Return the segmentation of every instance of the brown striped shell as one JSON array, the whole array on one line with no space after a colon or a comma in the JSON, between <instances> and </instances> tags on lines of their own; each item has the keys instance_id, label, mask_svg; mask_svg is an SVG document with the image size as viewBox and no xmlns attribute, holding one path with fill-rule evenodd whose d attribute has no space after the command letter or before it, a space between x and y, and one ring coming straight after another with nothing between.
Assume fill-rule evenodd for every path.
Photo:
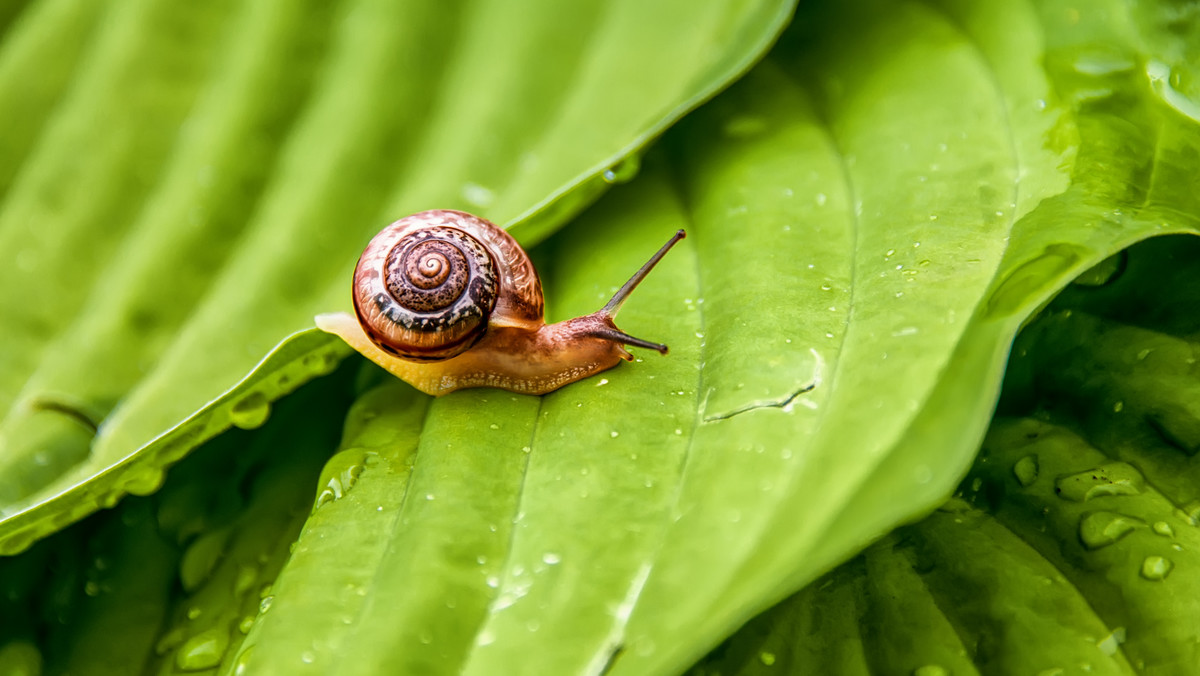
<instances>
[{"instance_id":1,"label":"brown striped shell","mask_svg":"<svg viewBox=\"0 0 1200 676\"><path fill-rule=\"evenodd\" d=\"M488 221L461 211L439 210L416 213L391 224L372 239L359 260L354 276L353 299L355 310L369 340L387 353L413 361L439 361L461 354L480 340L493 322L503 325L541 324L543 307L541 285L528 257L512 237Z\"/></svg>"}]
</instances>

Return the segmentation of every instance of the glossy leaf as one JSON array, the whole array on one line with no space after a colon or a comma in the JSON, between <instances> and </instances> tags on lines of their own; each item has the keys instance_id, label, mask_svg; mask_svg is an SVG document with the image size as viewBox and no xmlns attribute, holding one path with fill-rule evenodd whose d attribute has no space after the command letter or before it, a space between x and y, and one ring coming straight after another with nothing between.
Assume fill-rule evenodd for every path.
<instances>
[{"instance_id":1,"label":"glossy leaf","mask_svg":"<svg viewBox=\"0 0 1200 676\"><path fill-rule=\"evenodd\" d=\"M1198 654L1186 618L1197 614L1198 495L1200 487L1194 466L1197 380L1195 369L1200 238L1170 237L1146 241L1083 274L1018 337L1007 377L1001 415L993 422L978 458L955 497L926 519L902 528L804 590L751 621L692 669L692 673L752 674L769 673L1041 673L1186 674L1194 670Z\"/></svg>"},{"instance_id":2,"label":"glossy leaf","mask_svg":"<svg viewBox=\"0 0 1200 676\"><path fill-rule=\"evenodd\" d=\"M428 4L374 1L215 3L183 7L164 0L105 3L38 0L13 19L0 53L0 119L10 131L0 149L0 249L12 257L0 276L0 476L0 551L11 552L128 492L146 493L158 487L164 467L227 426L262 424L271 401L327 370L348 351L327 336L302 335L271 350L290 335L312 326L313 314L347 307L349 272L365 241L390 219L428 207L467 208L500 223L519 223L514 231L528 243L543 238L607 187L633 177L641 148L679 116L728 83L761 55L789 15L790 2L775 0L737 4L500 2Z\"/></svg>"}]
</instances>

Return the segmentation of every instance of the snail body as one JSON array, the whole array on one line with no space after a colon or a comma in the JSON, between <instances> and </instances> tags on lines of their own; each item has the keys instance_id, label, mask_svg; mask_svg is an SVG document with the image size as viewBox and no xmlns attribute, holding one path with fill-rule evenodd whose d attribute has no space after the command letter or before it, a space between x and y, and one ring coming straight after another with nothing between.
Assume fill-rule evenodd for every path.
<instances>
[{"instance_id":1,"label":"snail body","mask_svg":"<svg viewBox=\"0 0 1200 676\"><path fill-rule=\"evenodd\" d=\"M649 271L684 234L680 231L649 260L600 311L554 324L545 324L541 283L529 257L509 234L485 220L460 211L436 210L411 215L388 226L371 240L355 268L352 297L356 314L338 313L316 316L317 327L337 335L370 360L427 394L438 395L469 387L493 387L529 394L542 394L633 359L625 345L654 349L665 355L666 346L635 338L618 330L613 320L622 303Z\"/></svg>"}]
</instances>

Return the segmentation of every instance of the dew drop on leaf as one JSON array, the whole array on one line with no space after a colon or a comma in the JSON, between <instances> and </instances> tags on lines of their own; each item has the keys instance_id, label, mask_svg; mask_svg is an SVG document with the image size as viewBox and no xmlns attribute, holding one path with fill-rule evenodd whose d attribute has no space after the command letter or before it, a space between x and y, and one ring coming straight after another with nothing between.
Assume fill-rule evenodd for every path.
<instances>
[{"instance_id":1,"label":"dew drop on leaf","mask_svg":"<svg viewBox=\"0 0 1200 676\"><path fill-rule=\"evenodd\" d=\"M635 177L640 169L640 158L636 155L631 155L613 165L602 173L603 180L607 183L614 184L627 183Z\"/></svg>"},{"instance_id":2,"label":"dew drop on leaf","mask_svg":"<svg viewBox=\"0 0 1200 676\"><path fill-rule=\"evenodd\" d=\"M1106 636L1097 643L1097 648L1105 655L1111 656L1116 654L1120 645L1125 642L1126 635L1126 631L1124 627L1116 627Z\"/></svg>"},{"instance_id":3,"label":"dew drop on leaf","mask_svg":"<svg viewBox=\"0 0 1200 676\"><path fill-rule=\"evenodd\" d=\"M311 373L315 375L325 375L332 372L336 368L338 361L337 355L327 352L320 352L306 355L301 362L304 368Z\"/></svg>"},{"instance_id":4,"label":"dew drop on leaf","mask_svg":"<svg viewBox=\"0 0 1200 676\"><path fill-rule=\"evenodd\" d=\"M1160 556L1149 556L1144 559L1141 568L1141 574L1146 580L1157 581L1165 579L1173 567L1173 563L1170 560Z\"/></svg>"},{"instance_id":5,"label":"dew drop on leaf","mask_svg":"<svg viewBox=\"0 0 1200 676\"><path fill-rule=\"evenodd\" d=\"M229 644L229 635L222 627L214 627L199 633L185 641L176 654L176 667L182 671L196 671L213 668L219 664Z\"/></svg>"},{"instance_id":6,"label":"dew drop on leaf","mask_svg":"<svg viewBox=\"0 0 1200 676\"><path fill-rule=\"evenodd\" d=\"M1015 477L1022 486L1027 487L1033 484L1038 478L1039 469L1038 458L1034 453L1021 458L1014 464L1013 471Z\"/></svg>"},{"instance_id":7,"label":"dew drop on leaf","mask_svg":"<svg viewBox=\"0 0 1200 676\"><path fill-rule=\"evenodd\" d=\"M253 429L259 427L266 422L270 413L270 403L261 392L252 392L235 403L230 410L230 419L233 425L243 429Z\"/></svg>"},{"instance_id":8,"label":"dew drop on leaf","mask_svg":"<svg viewBox=\"0 0 1200 676\"><path fill-rule=\"evenodd\" d=\"M123 486L124 491L132 495L144 496L152 494L160 488L165 477L165 473L160 468L154 467L146 467L135 472L124 481Z\"/></svg>"},{"instance_id":9,"label":"dew drop on leaf","mask_svg":"<svg viewBox=\"0 0 1200 676\"><path fill-rule=\"evenodd\" d=\"M1061 498L1072 501L1081 502L1099 497L1119 495L1134 495L1139 494L1143 483L1143 477L1137 469L1127 463L1121 462L1114 462L1082 472L1061 477L1056 482L1056 492Z\"/></svg>"},{"instance_id":10,"label":"dew drop on leaf","mask_svg":"<svg viewBox=\"0 0 1200 676\"><path fill-rule=\"evenodd\" d=\"M248 669L248 663L254 652L254 646L252 645L241 652L236 659L233 669L234 676L246 676L250 673Z\"/></svg>"},{"instance_id":11,"label":"dew drop on leaf","mask_svg":"<svg viewBox=\"0 0 1200 676\"><path fill-rule=\"evenodd\" d=\"M1080 539L1088 549L1094 550L1114 543L1139 527L1144 527L1145 523L1138 519L1113 512L1101 511L1086 515L1080 520L1079 535Z\"/></svg>"}]
</instances>

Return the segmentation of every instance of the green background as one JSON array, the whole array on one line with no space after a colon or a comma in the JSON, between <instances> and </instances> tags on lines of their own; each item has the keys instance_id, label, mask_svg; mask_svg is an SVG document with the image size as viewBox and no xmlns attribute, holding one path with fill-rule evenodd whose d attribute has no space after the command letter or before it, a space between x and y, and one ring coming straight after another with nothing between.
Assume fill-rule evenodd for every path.
<instances>
[{"instance_id":1,"label":"green background","mask_svg":"<svg viewBox=\"0 0 1200 676\"><path fill-rule=\"evenodd\" d=\"M1091 2L767 2L217 2L33 0L0 8L0 496L0 673L851 673L942 674L1193 673L1197 667L1195 615L1200 424L1195 400L1196 248L1200 154L1199 13L1180 3ZM364 243L387 221L426 208L464 208L510 228L540 267L550 321L594 311L674 229L689 232L622 310L621 328L672 347L539 398L481 389L430 399L382 373L312 326L313 314L349 309L349 273Z\"/></svg>"}]
</instances>

